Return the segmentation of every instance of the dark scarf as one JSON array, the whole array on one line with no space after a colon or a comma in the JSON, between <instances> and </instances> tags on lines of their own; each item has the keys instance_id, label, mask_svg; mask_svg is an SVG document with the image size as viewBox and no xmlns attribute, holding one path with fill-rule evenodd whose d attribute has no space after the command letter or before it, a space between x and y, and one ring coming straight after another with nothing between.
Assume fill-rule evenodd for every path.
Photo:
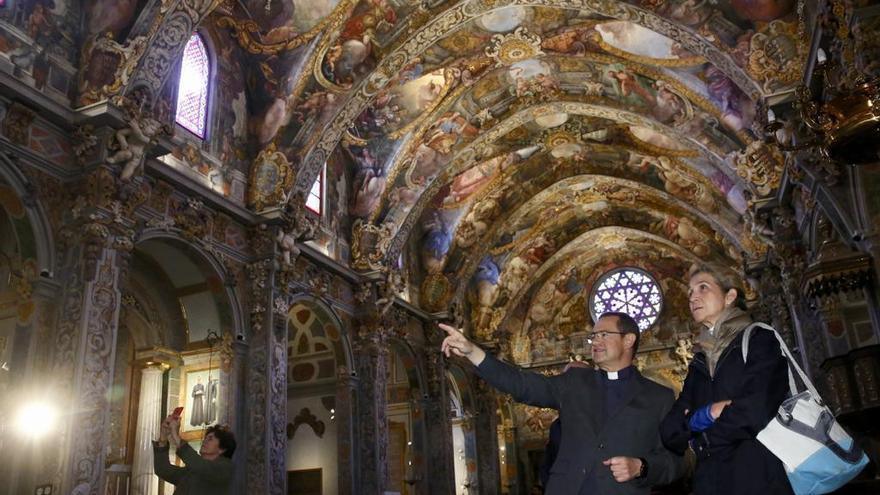
<instances>
[{"instance_id":1,"label":"dark scarf","mask_svg":"<svg viewBox=\"0 0 880 495\"><path fill-rule=\"evenodd\" d=\"M704 326L696 341L700 350L705 354L710 376L714 376L714 371L719 357L737 335L752 322L751 315L736 307L732 306L725 309L719 316L711 332L709 328Z\"/></svg>"}]
</instances>

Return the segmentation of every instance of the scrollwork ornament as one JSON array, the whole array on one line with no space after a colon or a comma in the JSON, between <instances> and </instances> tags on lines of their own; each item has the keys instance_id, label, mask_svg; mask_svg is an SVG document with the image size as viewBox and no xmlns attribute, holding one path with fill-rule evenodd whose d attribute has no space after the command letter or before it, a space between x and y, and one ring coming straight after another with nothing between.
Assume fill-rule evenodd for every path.
<instances>
[{"instance_id":1,"label":"scrollwork ornament","mask_svg":"<svg viewBox=\"0 0 880 495\"><path fill-rule=\"evenodd\" d=\"M529 32L527 28L520 26L513 33L504 35L500 34L494 35L490 46L485 49L485 55L495 60L495 67L498 68L511 65L517 62L533 58L545 54L541 49L541 40L540 36Z\"/></svg>"},{"instance_id":2,"label":"scrollwork ornament","mask_svg":"<svg viewBox=\"0 0 880 495\"><path fill-rule=\"evenodd\" d=\"M749 52L748 70L758 80L763 82L765 91L770 92L775 88L787 86L796 82L800 79L803 71L804 54L803 45L798 39L799 34L798 23L775 20L765 26L751 38L751 48Z\"/></svg>"},{"instance_id":3,"label":"scrollwork ornament","mask_svg":"<svg viewBox=\"0 0 880 495\"><path fill-rule=\"evenodd\" d=\"M780 184L784 168L784 159L779 149L769 146L762 141L754 141L736 155L735 159L737 175L746 180L758 197L768 197L774 193Z\"/></svg>"},{"instance_id":4,"label":"scrollwork ornament","mask_svg":"<svg viewBox=\"0 0 880 495\"><path fill-rule=\"evenodd\" d=\"M82 50L82 60L90 61L81 70L79 75L80 95L79 100L82 105L87 105L101 101L117 94L129 81L148 43L148 37L140 36L120 44L113 39L112 33L108 31L87 41ZM109 69L114 70L113 79L108 83L93 78ZM91 64L99 64L98 69Z\"/></svg>"},{"instance_id":5,"label":"scrollwork ornament","mask_svg":"<svg viewBox=\"0 0 880 495\"><path fill-rule=\"evenodd\" d=\"M393 226L387 223L376 225L365 222L361 219L357 219L353 225L352 240L352 246L353 268L360 270L378 270L382 269L384 259L392 238Z\"/></svg>"},{"instance_id":6,"label":"scrollwork ornament","mask_svg":"<svg viewBox=\"0 0 880 495\"><path fill-rule=\"evenodd\" d=\"M283 204L293 183L294 173L292 165L285 155L276 148L273 143L257 155L251 168L251 176L250 181L252 185L249 190L248 199L249 204L258 211L268 207Z\"/></svg>"}]
</instances>

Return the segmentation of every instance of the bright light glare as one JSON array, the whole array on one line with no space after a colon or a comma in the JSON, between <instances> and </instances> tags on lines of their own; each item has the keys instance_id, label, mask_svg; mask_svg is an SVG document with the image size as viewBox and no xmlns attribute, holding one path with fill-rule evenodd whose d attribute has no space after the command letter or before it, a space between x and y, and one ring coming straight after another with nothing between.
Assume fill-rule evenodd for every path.
<instances>
[{"instance_id":1,"label":"bright light glare","mask_svg":"<svg viewBox=\"0 0 880 495\"><path fill-rule=\"evenodd\" d=\"M57 411L52 407L46 403L34 402L25 405L20 409L16 419L16 425L20 433L34 438L38 438L49 432L54 428L57 417Z\"/></svg>"}]
</instances>

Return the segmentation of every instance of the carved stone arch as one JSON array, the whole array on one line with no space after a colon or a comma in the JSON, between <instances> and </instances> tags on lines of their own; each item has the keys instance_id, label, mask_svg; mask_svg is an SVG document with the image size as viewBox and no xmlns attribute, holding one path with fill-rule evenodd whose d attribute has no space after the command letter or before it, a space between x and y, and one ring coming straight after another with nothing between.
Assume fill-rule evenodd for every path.
<instances>
[{"instance_id":1,"label":"carved stone arch","mask_svg":"<svg viewBox=\"0 0 880 495\"><path fill-rule=\"evenodd\" d=\"M342 349L345 362L346 371L350 376L355 369L355 363L351 343L350 329L345 326L332 304L321 297L307 292L299 292L292 295L289 301L290 308L299 303L308 303L319 308L330 318L332 322L339 330Z\"/></svg>"},{"instance_id":2,"label":"carved stone arch","mask_svg":"<svg viewBox=\"0 0 880 495\"><path fill-rule=\"evenodd\" d=\"M230 307L229 329L235 339L242 341L248 340L250 328L245 321L245 317L234 276L223 262L216 255L197 243L192 243L176 232L166 230L149 228L140 232L137 238L137 244L151 240L169 241L177 247L184 247L192 251L198 259L206 263L206 268L218 276L223 284L225 297Z\"/></svg>"},{"instance_id":3,"label":"carved stone arch","mask_svg":"<svg viewBox=\"0 0 880 495\"><path fill-rule=\"evenodd\" d=\"M406 357L412 360L416 367L412 370L408 369L407 374L409 381L411 387L419 392L419 397L413 397L414 399L424 397L428 392L428 383L426 376L423 359L419 359L419 355L407 341L403 339L395 337L389 337L388 340L389 349L393 351L402 351L401 357Z\"/></svg>"},{"instance_id":4,"label":"carved stone arch","mask_svg":"<svg viewBox=\"0 0 880 495\"><path fill-rule=\"evenodd\" d=\"M52 279L57 268L56 249L53 232L45 207L36 195L36 187L10 158L7 154L0 152L0 184L5 183L9 185L23 205L25 213L31 228L32 237L30 241L35 248L36 260L40 274L47 275Z\"/></svg>"},{"instance_id":5,"label":"carved stone arch","mask_svg":"<svg viewBox=\"0 0 880 495\"><path fill-rule=\"evenodd\" d=\"M391 356L395 355L402 360L406 372L409 395L408 400L401 400L394 402L388 398L386 404L386 418L388 426L388 453L386 457L389 484L398 481L405 483L412 479L420 483L430 479L429 467L426 462L429 457L427 415L429 387L426 379L424 358L417 353L409 343L403 339L392 335L386 340ZM397 415L401 413L400 404L406 404L409 425L404 427L408 432L408 443L404 446L399 445L395 449L395 442L400 439L400 422L393 422L389 419L396 414L391 413L397 409ZM389 363L386 396L394 383L392 379L396 362L393 358ZM395 470L392 465L397 462L401 463L400 479L394 479ZM404 456L395 458L394 452ZM393 489L386 485L387 490ZM396 424L396 429L392 423Z\"/></svg>"},{"instance_id":6,"label":"carved stone arch","mask_svg":"<svg viewBox=\"0 0 880 495\"><path fill-rule=\"evenodd\" d=\"M459 364L453 363L448 368L447 372L452 381L461 400L462 409L466 412L475 413L477 406L475 400L475 394L470 377Z\"/></svg>"}]
</instances>

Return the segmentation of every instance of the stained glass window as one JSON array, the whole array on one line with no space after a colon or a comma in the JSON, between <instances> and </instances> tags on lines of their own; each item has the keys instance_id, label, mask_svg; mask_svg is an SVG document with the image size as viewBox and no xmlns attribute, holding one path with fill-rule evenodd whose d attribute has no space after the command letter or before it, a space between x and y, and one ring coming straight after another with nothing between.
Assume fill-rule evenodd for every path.
<instances>
[{"instance_id":1,"label":"stained glass window","mask_svg":"<svg viewBox=\"0 0 880 495\"><path fill-rule=\"evenodd\" d=\"M177 123L200 138L204 139L205 135L208 99L210 67L207 51L200 35L194 33L185 47L181 65L176 115L175 119Z\"/></svg>"},{"instance_id":2,"label":"stained glass window","mask_svg":"<svg viewBox=\"0 0 880 495\"><path fill-rule=\"evenodd\" d=\"M326 168L325 167L316 179L310 191L306 200L306 208L319 215L322 215L322 203L323 185Z\"/></svg>"},{"instance_id":3,"label":"stained glass window","mask_svg":"<svg viewBox=\"0 0 880 495\"><path fill-rule=\"evenodd\" d=\"M594 320L606 312L623 312L633 317L638 323L640 330L645 331L656 321L662 306L662 295L659 285L647 272L634 268L622 268L608 272L600 278L594 290L590 300L590 309Z\"/></svg>"}]
</instances>

